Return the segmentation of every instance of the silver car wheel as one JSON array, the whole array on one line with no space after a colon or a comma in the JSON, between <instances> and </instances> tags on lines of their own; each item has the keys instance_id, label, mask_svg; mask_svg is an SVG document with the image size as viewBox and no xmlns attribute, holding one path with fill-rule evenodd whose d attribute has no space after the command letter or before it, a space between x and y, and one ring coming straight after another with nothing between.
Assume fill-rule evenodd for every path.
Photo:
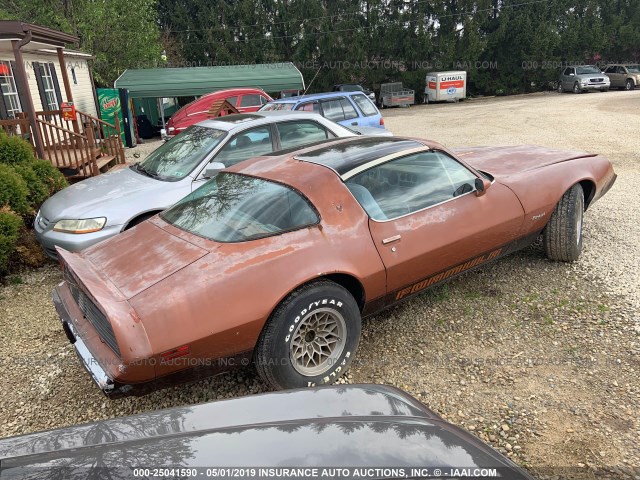
<instances>
[{"instance_id":1,"label":"silver car wheel","mask_svg":"<svg viewBox=\"0 0 640 480\"><path fill-rule=\"evenodd\" d=\"M577 81L574 85L573 92L576 94L582 93L581 92L580 86L578 82Z\"/></svg>"},{"instance_id":2,"label":"silver car wheel","mask_svg":"<svg viewBox=\"0 0 640 480\"><path fill-rule=\"evenodd\" d=\"M293 334L290 346L290 356L292 365L298 373L307 376L315 376L320 375L332 368L341 356L346 343L346 323L342 315L336 310L329 308L321 308L308 313L300 322Z\"/></svg>"},{"instance_id":3,"label":"silver car wheel","mask_svg":"<svg viewBox=\"0 0 640 480\"><path fill-rule=\"evenodd\" d=\"M558 93L563 93L564 91L562 83L562 82L561 80L558 84L558 85L557 89Z\"/></svg>"}]
</instances>

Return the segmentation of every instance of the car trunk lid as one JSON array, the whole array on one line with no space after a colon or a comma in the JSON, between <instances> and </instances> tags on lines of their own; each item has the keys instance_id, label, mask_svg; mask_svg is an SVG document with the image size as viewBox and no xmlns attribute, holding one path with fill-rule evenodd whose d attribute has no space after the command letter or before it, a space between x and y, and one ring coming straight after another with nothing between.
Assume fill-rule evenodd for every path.
<instances>
[{"instance_id":1,"label":"car trunk lid","mask_svg":"<svg viewBox=\"0 0 640 480\"><path fill-rule=\"evenodd\" d=\"M104 242L97 244L82 252L82 256L93 265L95 269L110 280L126 298L131 298L207 254L207 250L156 226L153 222L147 221ZM144 242L135 241L144 237Z\"/></svg>"}]
</instances>

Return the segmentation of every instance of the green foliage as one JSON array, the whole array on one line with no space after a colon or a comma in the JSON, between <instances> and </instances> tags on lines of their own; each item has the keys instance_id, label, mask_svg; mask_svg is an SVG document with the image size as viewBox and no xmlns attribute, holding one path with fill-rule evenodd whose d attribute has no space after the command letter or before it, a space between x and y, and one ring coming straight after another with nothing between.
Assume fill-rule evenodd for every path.
<instances>
[{"instance_id":1,"label":"green foliage","mask_svg":"<svg viewBox=\"0 0 640 480\"><path fill-rule=\"evenodd\" d=\"M27 141L18 136L9 136L4 131L0 131L0 163L10 165L29 162L35 158L31 144Z\"/></svg>"},{"instance_id":2,"label":"green foliage","mask_svg":"<svg viewBox=\"0 0 640 480\"><path fill-rule=\"evenodd\" d=\"M158 0L0 0L0 11L9 11L14 18L60 30L77 35L80 39L79 48L94 55L93 69L95 82L103 86L111 86L116 78L127 68L142 68L154 66L160 61L161 44L156 11Z\"/></svg>"},{"instance_id":3,"label":"green foliage","mask_svg":"<svg viewBox=\"0 0 640 480\"><path fill-rule=\"evenodd\" d=\"M34 171L40 180L44 182L48 190L48 196L49 196L59 191L68 186L68 182L67 181L61 172L47 161L36 159L29 163L30 168Z\"/></svg>"},{"instance_id":4,"label":"green foliage","mask_svg":"<svg viewBox=\"0 0 640 480\"><path fill-rule=\"evenodd\" d=\"M46 198L65 187L67 183L63 175L47 161L36 159L30 144L21 138L0 133L0 178L6 180L6 186L0 193L0 206L9 205L16 212L26 215L35 212ZM27 189L26 198L23 194L25 187ZM4 188L4 182L0 181Z\"/></svg>"},{"instance_id":5,"label":"green foliage","mask_svg":"<svg viewBox=\"0 0 640 480\"><path fill-rule=\"evenodd\" d=\"M20 175L11 167L0 163L0 184L2 187L0 190L0 208L4 207L8 207L15 212L21 214L25 215L33 213L33 210L29 204L28 200L29 194L29 190L26 183Z\"/></svg>"},{"instance_id":6,"label":"green foliage","mask_svg":"<svg viewBox=\"0 0 640 480\"><path fill-rule=\"evenodd\" d=\"M18 239L20 230L22 227L23 223L20 217L6 208L0 210L0 275L4 274L7 270L8 262L15 249Z\"/></svg>"}]
</instances>

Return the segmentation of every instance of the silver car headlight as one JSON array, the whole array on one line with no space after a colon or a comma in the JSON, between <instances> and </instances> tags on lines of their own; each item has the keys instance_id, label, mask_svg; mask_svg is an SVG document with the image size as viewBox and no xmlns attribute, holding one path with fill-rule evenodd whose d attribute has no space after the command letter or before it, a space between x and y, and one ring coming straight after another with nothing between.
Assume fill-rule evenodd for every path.
<instances>
[{"instance_id":1,"label":"silver car headlight","mask_svg":"<svg viewBox=\"0 0 640 480\"><path fill-rule=\"evenodd\" d=\"M66 219L58 221L53 228L54 231L77 234L82 234L95 232L104 228L107 219L103 216L98 218L84 219Z\"/></svg>"}]
</instances>

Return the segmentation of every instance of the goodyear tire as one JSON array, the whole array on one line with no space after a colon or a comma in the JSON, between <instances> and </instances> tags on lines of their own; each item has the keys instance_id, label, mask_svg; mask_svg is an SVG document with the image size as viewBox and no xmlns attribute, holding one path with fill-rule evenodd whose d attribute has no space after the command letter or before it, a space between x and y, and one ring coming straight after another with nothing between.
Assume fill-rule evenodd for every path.
<instances>
[{"instance_id":1,"label":"goodyear tire","mask_svg":"<svg viewBox=\"0 0 640 480\"><path fill-rule=\"evenodd\" d=\"M544 231L543 241L547 257L555 261L574 262L578 258L582 250L583 242L582 232L584 209L584 197L583 190L580 184L576 184L563 195L551 216L549 221Z\"/></svg>"},{"instance_id":2,"label":"goodyear tire","mask_svg":"<svg viewBox=\"0 0 640 480\"><path fill-rule=\"evenodd\" d=\"M268 321L257 343L254 355L254 361L257 370L263 380L275 389L299 388L333 383L347 370L357 350L361 329L361 317L357 303L347 290L333 282L327 280L323 280L303 286L289 295L276 309Z\"/></svg>"}]
</instances>

